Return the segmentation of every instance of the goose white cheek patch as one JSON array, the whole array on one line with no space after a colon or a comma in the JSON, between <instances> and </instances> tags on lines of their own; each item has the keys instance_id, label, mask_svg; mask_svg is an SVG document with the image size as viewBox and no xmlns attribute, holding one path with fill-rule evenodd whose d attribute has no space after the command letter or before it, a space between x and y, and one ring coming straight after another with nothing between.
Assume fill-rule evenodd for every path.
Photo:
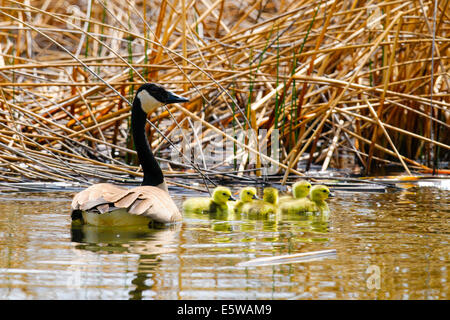
<instances>
[{"instance_id":1,"label":"goose white cheek patch","mask_svg":"<svg viewBox=\"0 0 450 320\"><path fill-rule=\"evenodd\" d=\"M145 113L150 113L160 106L164 105L163 104L148 93L148 92L144 90L140 92L139 91L138 98L139 98L141 103L141 107Z\"/></svg>"}]
</instances>

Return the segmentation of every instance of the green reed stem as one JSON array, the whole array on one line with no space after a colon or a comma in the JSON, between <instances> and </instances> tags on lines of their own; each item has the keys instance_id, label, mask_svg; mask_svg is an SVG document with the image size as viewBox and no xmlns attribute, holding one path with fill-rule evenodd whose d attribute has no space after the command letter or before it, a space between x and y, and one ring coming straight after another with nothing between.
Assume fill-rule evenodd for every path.
<instances>
[{"instance_id":1,"label":"green reed stem","mask_svg":"<svg viewBox=\"0 0 450 320\"><path fill-rule=\"evenodd\" d=\"M102 13L102 24L100 28L100 33L103 34L104 34L104 26L106 23L106 9L107 3L105 0L104 3ZM103 43L106 41L106 37L102 36L100 37L100 41L98 49L98 56L102 56L103 47ZM100 74L101 69L99 65L97 68L97 73Z\"/></svg>"}]
</instances>

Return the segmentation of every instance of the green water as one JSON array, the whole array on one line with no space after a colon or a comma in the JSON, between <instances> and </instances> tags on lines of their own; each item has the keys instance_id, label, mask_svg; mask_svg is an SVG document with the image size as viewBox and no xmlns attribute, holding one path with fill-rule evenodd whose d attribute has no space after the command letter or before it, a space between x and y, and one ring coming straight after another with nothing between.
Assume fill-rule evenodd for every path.
<instances>
[{"instance_id":1,"label":"green water","mask_svg":"<svg viewBox=\"0 0 450 320\"><path fill-rule=\"evenodd\" d=\"M300 215L254 220L236 216L187 215L181 225L161 230L136 229L100 229L88 226L71 228L69 205L72 193L34 193L0 194L0 299L450 299L450 255L449 245L450 191L433 187L422 187L399 192L391 190L387 193L363 193L335 192L336 196L328 201L331 211L329 216ZM336 255L306 262L241 268L237 263L256 258L320 250L336 249ZM179 207L186 196L172 193Z\"/></svg>"}]
</instances>

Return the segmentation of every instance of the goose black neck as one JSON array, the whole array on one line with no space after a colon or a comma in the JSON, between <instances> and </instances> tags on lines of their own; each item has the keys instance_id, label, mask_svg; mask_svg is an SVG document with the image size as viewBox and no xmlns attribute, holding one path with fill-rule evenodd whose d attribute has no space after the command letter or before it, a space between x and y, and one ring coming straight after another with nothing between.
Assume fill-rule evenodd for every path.
<instances>
[{"instance_id":1,"label":"goose black neck","mask_svg":"<svg viewBox=\"0 0 450 320\"><path fill-rule=\"evenodd\" d=\"M141 109L141 103L139 98L135 98L133 104L132 109L131 120L132 130L135 147L144 175L142 185L157 186L165 181L162 171L151 150L145 130L145 126L147 117L146 113Z\"/></svg>"}]
</instances>

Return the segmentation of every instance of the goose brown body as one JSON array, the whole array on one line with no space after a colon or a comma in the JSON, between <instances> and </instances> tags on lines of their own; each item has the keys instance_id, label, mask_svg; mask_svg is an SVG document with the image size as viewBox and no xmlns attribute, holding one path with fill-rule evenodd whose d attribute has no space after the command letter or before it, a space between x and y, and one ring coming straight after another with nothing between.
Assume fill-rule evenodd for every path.
<instances>
[{"instance_id":1,"label":"goose brown body","mask_svg":"<svg viewBox=\"0 0 450 320\"><path fill-rule=\"evenodd\" d=\"M181 220L182 216L177 207L167 192L157 187L149 186L141 186L130 189L107 183L99 183L91 186L77 194L72 201L72 219L80 218L80 216L74 218L74 214L81 214L81 216L86 223L100 225L121 225L148 224L151 220L162 223L168 223ZM124 210L131 216L127 219ZM105 215L102 222L99 216L100 215Z\"/></svg>"}]
</instances>

